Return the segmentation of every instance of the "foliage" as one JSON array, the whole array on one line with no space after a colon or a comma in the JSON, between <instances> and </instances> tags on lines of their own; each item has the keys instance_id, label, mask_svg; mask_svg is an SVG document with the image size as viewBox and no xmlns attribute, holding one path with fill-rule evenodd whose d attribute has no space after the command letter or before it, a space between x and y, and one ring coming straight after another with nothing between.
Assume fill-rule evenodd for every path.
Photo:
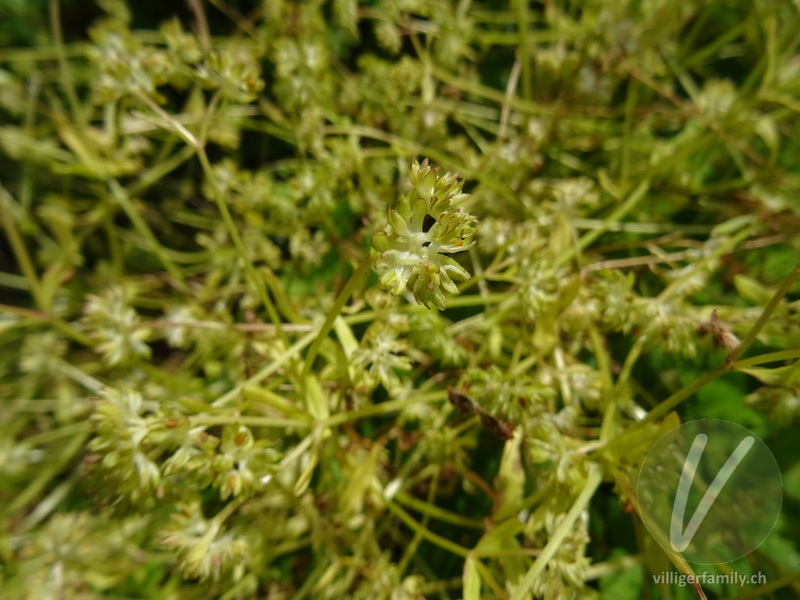
<instances>
[{"instance_id":1,"label":"foliage","mask_svg":"<svg viewBox=\"0 0 800 600\"><path fill-rule=\"evenodd\" d=\"M788 0L491 3L465 0L204 2L159 6L102 0L90 31L62 30L58 0L50 0L50 30L1 35L35 45L0 49L0 333L0 588L3 598L353 598L397 600L424 598L688 598L692 589L654 583L649 574L670 564L637 520L633 481L650 444L681 419L723 417L750 427L772 445L784 473L797 474L796 433L800 415L800 265L800 222L798 5ZM767 574L763 587L708 586L708 597L792 598L800 588L798 478L789 476L784 517L767 543L735 568Z\"/></svg>"}]
</instances>

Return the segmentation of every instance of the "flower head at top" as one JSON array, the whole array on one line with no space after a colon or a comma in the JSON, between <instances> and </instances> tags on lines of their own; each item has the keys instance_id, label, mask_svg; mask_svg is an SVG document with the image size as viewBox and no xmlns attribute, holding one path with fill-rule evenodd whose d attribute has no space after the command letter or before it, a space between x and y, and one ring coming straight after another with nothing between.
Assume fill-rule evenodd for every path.
<instances>
[{"instance_id":1,"label":"flower head at top","mask_svg":"<svg viewBox=\"0 0 800 600\"><path fill-rule=\"evenodd\" d=\"M454 174L439 175L436 168L430 167L426 158L421 164L415 161L410 166L409 175L413 188L408 194L401 195L396 207L389 209L387 214L388 226L373 236L371 243L374 257L373 265L379 276L380 285L395 295L402 293L409 285L416 300L430 309L431 302L439 309L445 309L446 301L443 290L453 294L459 293L454 280L467 281L470 276L464 268L448 255L466 250L474 244L476 218L460 208L469 195L462 193L463 182Z\"/></svg>"}]
</instances>

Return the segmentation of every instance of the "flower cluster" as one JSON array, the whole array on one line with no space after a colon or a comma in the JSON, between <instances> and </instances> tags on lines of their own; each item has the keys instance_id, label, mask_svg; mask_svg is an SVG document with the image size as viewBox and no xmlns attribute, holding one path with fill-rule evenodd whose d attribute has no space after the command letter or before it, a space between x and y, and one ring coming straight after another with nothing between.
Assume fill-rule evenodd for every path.
<instances>
[{"instance_id":1,"label":"flower cluster","mask_svg":"<svg viewBox=\"0 0 800 600\"><path fill-rule=\"evenodd\" d=\"M91 337L97 341L96 350L102 354L106 363L110 366L132 362L138 359L150 356L150 349L146 342L150 335L150 329L140 326L138 314L130 305L129 292L119 287L111 287L101 295L89 295L84 309L85 315L85 326Z\"/></svg>"},{"instance_id":2,"label":"flower cluster","mask_svg":"<svg viewBox=\"0 0 800 600\"><path fill-rule=\"evenodd\" d=\"M97 435L89 442L89 449L102 456L102 466L107 474L114 479L113 487L119 492L128 495L135 501L152 496L161 483L161 474L158 466L149 455L148 450L149 441L145 441L154 429L157 422L152 413L148 411L140 394L136 392L119 392L108 390L105 399L100 401L91 419Z\"/></svg>"},{"instance_id":3,"label":"flower cluster","mask_svg":"<svg viewBox=\"0 0 800 600\"><path fill-rule=\"evenodd\" d=\"M461 379L461 385L469 390L472 397L487 410L512 423L517 424L539 417L546 409L548 401L554 396L552 389L532 380L530 376L504 372L494 364L486 369L473 368L466 370Z\"/></svg>"},{"instance_id":4,"label":"flower cluster","mask_svg":"<svg viewBox=\"0 0 800 600\"><path fill-rule=\"evenodd\" d=\"M406 323L399 323L384 327L370 327L365 335L361 346L353 353L352 364L360 374L362 384L373 390L379 382L388 390L395 390L402 384L397 372L409 372L412 368L412 364L408 356L410 349L407 342L398 337L398 333L407 328Z\"/></svg>"},{"instance_id":5,"label":"flower cluster","mask_svg":"<svg viewBox=\"0 0 800 600\"><path fill-rule=\"evenodd\" d=\"M212 52L208 58L207 64L198 66L197 73L204 86L210 89L218 89L224 98L236 103L249 103L255 100L259 93L264 87L264 83L260 76L258 60L253 51L243 46L232 45L227 48Z\"/></svg>"},{"instance_id":6,"label":"flower cluster","mask_svg":"<svg viewBox=\"0 0 800 600\"><path fill-rule=\"evenodd\" d=\"M661 593L648 577L629 578L633 548L612 531L637 510L635 475L651 443L685 418L715 417L734 410L787 449L800 416L798 272L786 279L797 259L800 210L793 158L799 152L792 100L800 87L800 66L793 43L798 17L788 2L726 2L734 12L673 0L549 3L547 8L444 0L268 2L242 13L244 3L190 1L175 19L168 1L146 15L130 0L97 0L105 16L88 34L53 3L50 35L35 31L37 2L10 2L32 24L29 44L17 34L18 17L0 22L0 161L7 165L0 190L0 399L0 589L2 598L121 597L248 600L255 597L398 600L437 596L563 600L605 596L623 582L635 598ZM741 374L727 379L742 402L695 396L716 363ZM408 159L409 150L442 162L441 168ZM729 76L757 66L762 55L772 59L749 78ZM588 531L593 558L604 561L587 571ZM745 374L764 384L753 392Z\"/></svg>"},{"instance_id":7,"label":"flower cluster","mask_svg":"<svg viewBox=\"0 0 800 600\"><path fill-rule=\"evenodd\" d=\"M559 547L557 553L548 565L541 577L534 582L534 593L545 600L576 600L587 597L584 587L584 579L590 560L585 554L589 539L589 517L588 512L584 511Z\"/></svg>"},{"instance_id":8,"label":"flower cluster","mask_svg":"<svg viewBox=\"0 0 800 600\"><path fill-rule=\"evenodd\" d=\"M427 159L420 163L413 161L409 173L413 189L407 194L402 195L396 207L388 210L388 226L373 236L374 267L379 274L380 285L397 296L410 286L416 301L430 308L431 303L441 310L447 306L443 290L453 294L459 294L454 280L467 281L470 274L452 258L446 255L464 251L473 245L476 218L461 210L468 194L462 193L463 182L454 174L439 175L437 169L429 166Z\"/></svg>"},{"instance_id":9,"label":"flower cluster","mask_svg":"<svg viewBox=\"0 0 800 600\"><path fill-rule=\"evenodd\" d=\"M181 558L180 565L185 577L197 577L202 580L211 577L216 580L222 572L233 568L248 555L249 545L245 539L223 529L222 524L218 518L210 519L204 518L199 503L191 503L181 506L179 511L173 515L170 523L159 533L159 542L177 553Z\"/></svg>"}]
</instances>

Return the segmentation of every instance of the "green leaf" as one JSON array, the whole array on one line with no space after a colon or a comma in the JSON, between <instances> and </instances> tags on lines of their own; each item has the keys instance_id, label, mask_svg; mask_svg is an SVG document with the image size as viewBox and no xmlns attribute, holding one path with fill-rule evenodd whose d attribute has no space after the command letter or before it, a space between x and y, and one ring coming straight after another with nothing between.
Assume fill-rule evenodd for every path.
<instances>
[{"instance_id":1,"label":"green leaf","mask_svg":"<svg viewBox=\"0 0 800 600\"><path fill-rule=\"evenodd\" d=\"M525 526L517 517L512 517L497 525L482 537L475 547L476 553L489 555L503 550L515 547L519 547L519 543L516 539L516 535L523 530Z\"/></svg>"},{"instance_id":2,"label":"green leaf","mask_svg":"<svg viewBox=\"0 0 800 600\"><path fill-rule=\"evenodd\" d=\"M763 306L767 304L772 297L772 293L761 284L752 278L739 274L734 277L734 285L741 296L749 302L758 306Z\"/></svg>"},{"instance_id":3,"label":"green leaf","mask_svg":"<svg viewBox=\"0 0 800 600\"><path fill-rule=\"evenodd\" d=\"M360 347L351 329L341 316L340 316L335 319L333 326L341 345L345 355L349 361L352 357L353 353Z\"/></svg>"},{"instance_id":4,"label":"green leaf","mask_svg":"<svg viewBox=\"0 0 800 600\"><path fill-rule=\"evenodd\" d=\"M776 386L785 386L787 387L800 384L800 360L792 365L774 368L752 367L747 367L739 369L739 371L749 374L766 384Z\"/></svg>"},{"instance_id":5,"label":"green leaf","mask_svg":"<svg viewBox=\"0 0 800 600\"><path fill-rule=\"evenodd\" d=\"M791 497L797 501L800 501L800 462L799 462L783 473L783 484L786 495Z\"/></svg>"},{"instance_id":6,"label":"green leaf","mask_svg":"<svg viewBox=\"0 0 800 600\"><path fill-rule=\"evenodd\" d=\"M177 399L177 401L180 405L191 413L197 414L210 413L221 413L223 411L195 398L188 396L182 396Z\"/></svg>"},{"instance_id":7,"label":"green leaf","mask_svg":"<svg viewBox=\"0 0 800 600\"><path fill-rule=\"evenodd\" d=\"M481 580L477 565L477 559L472 556L468 556L465 561L463 576L463 596L464 600L480 600L481 596Z\"/></svg>"},{"instance_id":8,"label":"green leaf","mask_svg":"<svg viewBox=\"0 0 800 600\"><path fill-rule=\"evenodd\" d=\"M320 448L321 442L317 435L313 448L310 451L308 464L297 480L293 489L293 493L298 497L304 494L310 483L315 469L319 461Z\"/></svg>"},{"instance_id":9,"label":"green leaf","mask_svg":"<svg viewBox=\"0 0 800 600\"><path fill-rule=\"evenodd\" d=\"M316 376L309 374L304 381L304 387L306 394L306 399L308 410L312 417L318 420L325 420L329 415L329 408L322 388Z\"/></svg>"},{"instance_id":10,"label":"green leaf","mask_svg":"<svg viewBox=\"0 0 800 600\"><path fill-rule=\"evenodd\" d=\"M728 377L711 382L696 393L698 402L686 407L686 419L720 419L730 421L752 430L759 435L764 434L764 415L743 401L745 394L744 390L748 379L744 376L730 374Z\"/></svg>"},{"instance_id":11,"label":"green leaf","mask_svg":"<svg viewBox=\"0 0 800 600\"><path fill-rule=\"evenodd\" d=\"M755 131L764 142L768 148L772 156L776 156L779 151L780 143L780 136L775 121L768 117L764 116L756 121Z\"/></svg>"},{"instance_id":12,"label":"green leaf","mask_svg":"<svg viewBox=\"0 0 800 600\"><path fill-rule=\"evenodd\" d=\"M376 470L379 451L382 447L377 444L373 446L366 459L360 462L348 475L348 484L340 496L340 507L342 514L349 515L355 512L360 508L363 512L363 501L369 489L376 477Z\"/></svg>"},{"instance_id":13,"label":"green leaf","mask_svg":"<svg viewBox=\"0 0 800 600\"><path fill-rule=\"evenodd\" d=\"M566 279L559 288L558 308L562 310L569 307L577 297L581 287L581 282L580 277L577 276Z\"/></svg>"},{"instance_id":14,"label":"green leaf","mask_svg":"<svg viewBox=\"0 0 800 600\"><path fill-rule=\"evenodd\" d=\"M601 600L638 600L642 598L643 584L644 582L642 568L638 566L634 566L612 572L601 577L599 583Z\"/></svg>"},{"instance_id":15,"label":"green leaf","mask_svg":"<svg viewBox=\"0 0 800 600\"><path fill-rule=\"evenodd\" d=\"M511 507L513 507L524 494L526 475L523 467L520 449L523 437L521 432L516 432L512 439L506 441L497 478L501 501L495 512L496 516L503 514Z\"/></svg>"},{"instance_id":16,"label":"green leaf","mask_svg":"<svg viewBox=\"0 0 800 600\"><path fill-rule=\"evenodd\" d=\"M251 401L258 401L287 415L294 416L298 416L308 418L308 414L303 408L298 406L268 389L254 386L246 386L242 391L244 398Z\"/></svg>"}]
</instances>

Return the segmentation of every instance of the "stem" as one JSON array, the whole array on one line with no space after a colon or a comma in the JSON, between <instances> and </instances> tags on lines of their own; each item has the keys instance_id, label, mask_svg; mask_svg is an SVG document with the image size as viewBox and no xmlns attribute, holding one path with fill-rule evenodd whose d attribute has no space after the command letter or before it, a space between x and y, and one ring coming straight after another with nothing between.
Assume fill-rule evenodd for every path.
<instances>
[{"instance_id":1,"label":"stem","mask_svg":"<svg viewBox=\"0 0 800 600\"><path fill-rule=\"evenodd\" d=\"M133 205L130 198L118 181L111 179L109 182L110 191L113 198L123 210L134 226L137 231L149 244L150 248L173 279L182 291L188 291L188 285L182 272L169 258L150 227L137 211Z\"/></svg>"},{"instance_id":2,"label":"stem","mask_svg":"<svg viewBox=\"0 0 800 600\"><path fill-rule=\"evenodd\" d=\"M748 226L743 229L733 236L728 239L712 252L704 257L693 265L696 269L706 265L719 258L732 252L738 246L752 235L756 231L756 226ZM687 272L674 280L659 294L658 301L664 301L679 289L690 276L691 278L691 272Z\"/></svg>"},{"instance_id":3,"label":"stem","mask_svg":"<svg viewBox=\"0 0 800 600\"><path fill-rule=\"evenodd\" d=\"M574 248L560 256L556 261L556 266L560 266L572 259L576 250L583 250L587 247L610 228L612 223L617 222L626 215L642 200L649 190L650 184L650 179L648 178L640 182L638 186L633 190L624 202L620 205L605 219L594 229L582 236L578 242L577 249Z\"/></svg>"},{"instance_id":4,"label":"stem","mask_svg":"<svg viewBox=\"0 0 800 600\"><path fill-rule=\"evenodd\" d=\"M498 292L496 293L491 293L485 296L481 295L475 295L461 296L453 298L448 298L447 303L447 308L465 307L498 304L508 299L512 295L507 292Z\"/></svg>"},{"instance_id":5,"label":"stem","mask_svg":"<svg viewBox=\"0 0 800 600\"><path fill-rule=\"evenodd\" d=\"M728 363L731 364L738 360L755 340L758 334L767 322L796 279L800 274L800 263L798 263L787 277L778 288L759 318L747 334L745 338L728 359Z\"/></svg>"},{"instance_id":6,"label":"stem","mask_svg":"<svg viewBox=\"0 0 800 600\"><path fill-rule=\"evenodd\" d=\"M77 433L88 433L90 428L88 421L80 421L55 429L48 430L41 433L24 438L24 444L29 447L35 447L61 440L62 438L74 436Z\"/></svg>"},{"instance_id":7,"label":"stem","mask_svg":"<svg viewBox=\"0 0 800 600\"><path fill-rule=\"evenodd\" d=\"M263 281L259 279L258 275L252 263L247 256L246 249L240 236L224 198L220 194L213 169L203 146L195 145L196 153L200 162L205 175L211 185L215 202L238 253L243 261L246 273L260 300L264 306L271 321L275 326L280 339L289 347L289 342L282 328L281 320L273 303L266 291Z\"/></svg>"},{"instance_id":8,"label":"stem","mask_svg":"<svg viewBox=\"0 0 800 600\"><path fill-rule=\"evenodd\" d=\"M410 528L421 537L431 543L460 557L467 558L470 554L470 550L430 531L415 520L408 513L393 502L389 501L387 504L388 509L398 517Z\"/></svg>"},{"instance_id":9,"label":"stem","mask_svg":"<svg viewBox=\"0 0 800 600\"><path fill-rule=\"evenodd\" d=\"M593 564L587 568L583 580L588 581L595 580L607 575L618 572L623 570L641 565L642 561L641 555L627 555L600 563Z\"/></svg>"},{"instance_id":10,"label":"stem","mask_svg":"<svg viewBox=\"0 0 800 600\"><path fill-rule=\"evenodd\" d=\"M415 554L422 539L421 531L416 531L412 540L408 545L398 565L398 571L402 574L405 572L410 561ZM440 473L438 468L433 474L429 487L427 497L427 502L420 502L427 506L433 506L438 489L438 485ZM423 515L421 527L426 530L431 517L430 512L422 511Z\"/></svg>"},{"instance_id":11,"label":"stem","mask_svg":"<svg viewBox=\"0 0 800 600\"><path fill-rule=\"evenodd\" d=\"M739 600L760 599L768 596L783 587L789 586L800 581L800 573L789 573L775 580L739 593L734 596L727 596L721 600Z\"/></svg>"},{"instance_id":12,"label":"stem","mask_svg":"<svg viewBox=\"0 0 800 600\"><path fill-rule=\"evenodd\" d=\"M197 20L198 36L201 41L205 55L208 56L212 49L210 32L207 20L200 0L189 0L189 3L195 15Z\"/></svg>"},{"instance_id":13,"label":"stem","mask_svg":"<svg viewBox=\"0 0 800 600\"><path fill-rule=\"evenodd\" d=\"M59 0L50 0L50 19L51 31L55 44L55 49L59 64L60 83L68 99L75 120L78 125L85 125L85 121L73 82L64 48L63 37L61 26L60 9Z\"/></svg>"},{"instance_id":14,"label":"stem","mask_svg":"<svg viewBox=\"0 0 800 600\"><path fill-rule=\"evenodd\" d=\"M232 425L239 424L257 427L287 428L291 427L300 428L309 428L314 425L308 420L282 418L276 417L244 416L236 414L221 414L219 415L198 415L192 416L189 420L192 426L199 425L209 426L220 425Z\"/></svg>"},{"instance_id":15,"label":"stem","mask_svg":"<svg viewBox=\"0 0 800 600\"><path fill-rule=\"evenodd\" d=\"M232 500L227 504L214 516L213 520L219 527L244 503L245 498L241 496Z\"/></svg>"},{"instance_id":16,"label":"stem","mask_svg":"<svg viewBox=\"0 0 800 600\"><path fill-rule=\"evenodd\" d=\"M738 360L753 342L791 286L800 274L800 263L798 263L793 270L782 282L756 322L748 332L745 338L732 354L720 365L692 382L663 401L651 410L645 418L630 427L611 443L616 447L624 446L628 436L638 429L669 413L679 404L703 387L734 368ZM784 353L773 353L778 356Z\"/></svg>"},{"instance_id":17,"label":"stem","mask_svg":"<svg viewBox=\"0 0 800 600\"><path fill-rule=\"evenodd\" d=\"M226 404L241 394L246 387L257 384L268 377L275 372L286 362L302 351L302 349L312 342L317 334L313 331L304 336L279 357L272 362L257 373L238 385L228 392L213 402L211 405L217 408Z\"/></svg>"},{"instance_id":18,"label":"stem","mask_svg":"<svg viewBox=\"0 0 800 600\"><path fill-rule=\"evenodd\" d=\"M27 281L36 305L41 312L48 313L49 309L44 300L37 274L32 261L23 240L18 231L9 210L11 195L0 184L0 219L20 268Z\"/></svg>"},{"instance_id":19,"label":"stem","mask_svg":"<svg viewBox=\"0 0 800 600\"><path fill-rule=\"evenodd\" d=\"M102 382L82 371L73 365L62 359L57 359L57 369L65 376L97 395L107 397L107 386Z\"/></svg>"},{"instance_id":20,"label":"stem","mask_svg":"<svg viewBox=\"0 0 800 600\"><path fill-rule=\"evenodd\" d=\"M38 98L41 91L41 79L37 71L30 78L27 88L28 90L24 121L24 130L26 135L32 138L36 137L35 126L37 111ZM33 164L26 162L23 166L20 175L19 191L18 194L20 204L27 213L31 208L33 197L33 181L35 169Z\"/></svg>"},{"instance_id":21,"label":"stem","mask_svg":"<svg viewBox=\"0 0 800 600\"><path fill-rule=\"evenodd\" d=\"M171 129L176 133L189 145L193 148L198 149L199 145L197 138L184 126L149 97L145 94L138 91L135 95L166 122L160 126L167 129Z\"/></svg>"},{"instance_id":22,"label":"stem","mask_svg":"<svg viewBox=\"0 0 800 600\"><path fill-rule=\"evenodd\" d=\"M321 426L326 427L335 426L350 421L361 419L380 414L397 411L417 403L431 402L443 400L447 397L447 392L443 391L435 391L409 398L383 402L375 404L356 410L337 413L320 422Z\"/></svg>"},{"instance_id":23,"label":"stem","mask_svg":"<svg viewBox=\"0 0 800 600\"><path fill-rule=\"evenodd\" d=\"M686 386L663 401L649 412L647 416L628 431L645 425L667 414L679 404L709 383L710 383L731 369L727 363L723 363L711 371L705 374Z\"/></svg>"},{"instance_id":24,"label":"stem","mask_svg":"<svg viewBox=\"0 0 800 600\"><path fill-rule=\"evenodd\" d=\"M305 359L305 363L302 373L301 381L305 381L306 377L310 374L313 363L321 347L328 335L332 327L335 320L339 315L345 304L352 294L356 287L369 271L371 264L371 255L368 253L351 276L342 290L336 299L334 305L318 333Z\"/></svg>"},{"instance_id":25,"label":"stem","mask_svg":"<svg viewBox=\"0 0 800 600\"><path fill-rule=\"evenodd\" d=\"M527 10L528 4L527 0L518 0L516 3L518 22L519 44L518 48L522 71L522 90L524 99L530 102L531 96L531 84L530 63L528 37L528 17Z\"/></svg>"},{"instance_id":26,"label":"stem","mask_svg":"<svg viewBox=\"0 0 800 600\"><path fill-rule=\"evenodd\" d=\"M431 500L427 502L410 495L400 489L395 497L398 502L407 506L423 514L437 519L441 521L450 523L473 529L484 530L486 525L481 520L468 518L441 508L437 505L433 504Z\"/></svg>"},{"instance_id":27,"label":"stem","mask_svg":"<svg viewBox=\"0 0 800 600\"><path fill-rule=\"evenodd\" d=\"M0 286L26 291L30 289L29 281L25 277L10 273L0 272Z\"/></svg>"},{"instance_id":28,"label":"stem","mask_svg":"<svg viewBox=\"0 0 800 600\"><path fill-rule=\"evenodd\" d=\"M532 585L542 573L549 562L555 555L564 540L570 532L573 525L588 504L602 480L600 470L597 465L591 464L587 480L582 491L572 506L550 538L539 556L514 590L511 600L523 600L530 591Z\"/></svg>"},{"instance_id":29,"label":"stem","mask_svg":"<svg viewBox=\"0 0 800 600\"><path fill-rule=\"evenodd\" d=\"M733 365L734 370L738 370L760 364L796 359L800 358L800 349L793 349L758 355L737 361Z\"/></svg>"},{"instance_id":30,"label":"stem","mask_svg":"<svg viewBox=\"0 0 800 600\"><path fill-rule=\"evenodd\" d=\"M36 477L30 481L22 491L2 508L3 517L13 514L35 500L50 484L82 448L88 436L88 428L76 431L76 435L68 442L64 442L53 455L52 462L38 468Z\"/></svg>"},{"instance_id":31,"label":"stem","mask_svg":"<svg viewBox=\"0 0 800 600\"><path fill-rule=\"evenodd\" d=\"M170 157L159 161L152 167L143 173L129 189L129 196L133 197L141 194L151 186L159 181L170 172L176 169L190 158L194 153L194 148L190 146L185 146ZM167 138L173 141L174 138Z\"/></svg>"}]
</instances>

